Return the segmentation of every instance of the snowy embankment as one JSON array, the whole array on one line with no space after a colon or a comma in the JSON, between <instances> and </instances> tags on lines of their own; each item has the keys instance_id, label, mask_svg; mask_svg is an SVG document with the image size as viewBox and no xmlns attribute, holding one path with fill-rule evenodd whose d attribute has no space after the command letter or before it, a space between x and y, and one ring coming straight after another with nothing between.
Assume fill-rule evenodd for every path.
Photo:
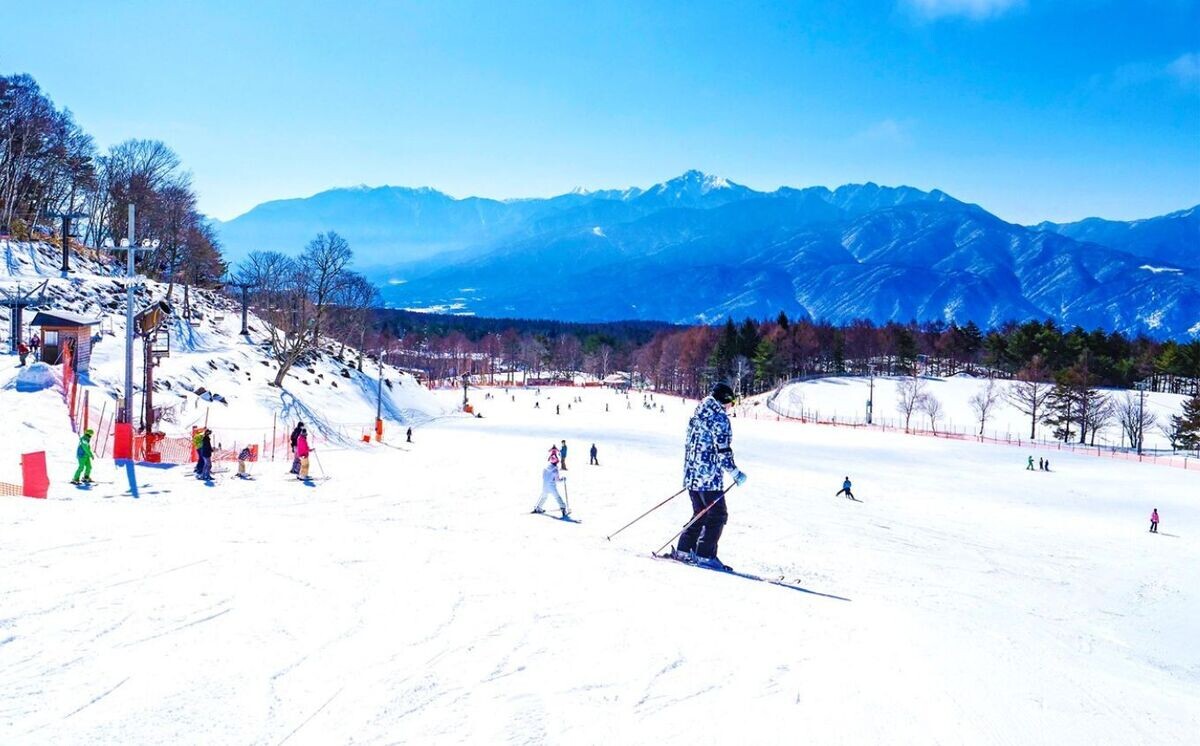
<instances>
[{"instance_id":1,"label":"snowy embankment","mask_svg":"<svg viewBox=\"0 0 1200 746\"><path fill-rule=\"evenodd\" d=\"M189 294L191 318L183 320L183 289L176 285L170 298L178 314L169 321L170 352L155 369L154 405L165 413L158 426L169 435L187 435L193 426L206 425L214 431L215 442L228 449L285 435L297 420L304 420L317 438L339 442L357 441L372 426L377 408L378 366L368 363L359 373L353 349L340 361L332 342L311 359L293 366L281 389L270 385L278 368L267 351L268 328L251 313L248 335L241 335L240 305L220 295L193 289ZM65 310L100 319L89 373L80 379L89 395L93 427L103 414L110 423L117 395L124 385L125 290L103 259L84 253L74 256L70 278L62 279L54 246L0 241L0 288L29 290L48 280L44 304L26 311L26 324L39 308ZM0 464L13 464L22 452L47 449L53 476L73 470L74 440L60 394L57 405L49 390L34 400L15 396L16 356L0 355L0 407L19 416L19 425L0 440ZM411 376L385 365L381 409L389 428L421 424L454 411L440 403ZM135 340L135 422L141 422L143 357L141 339ZM167 296L167 285L149 281L137 291L137 310ZM19 481L9 466L0 466L0 481ZM109 444L107 433L98 433L97 450ZM0 321L7 332L7 309L2 309Z\"/></svg>"},{"instance_id":2,"label":"snowy embankment","mask_svg":"<svg viewBox=\"0 0 1200 746\"><path fill-rule=\"evenodd\" d=\"M330 481L309 488L285 479L282 465L259 465L257 482L223 479L210 489L174 469L138 470L142 499L122 497L119 483L42 500L8 499L0 516L3 535L0 622L0 742L30 744L101 742L252 743L758 743L1185 744L1200 731L1200 652L1192 642L1200 612L1200 513L1196 473L1063 454L1050 473L1024 471L1022 456L1009 447L742 418L734 421L734 450L750 481L729 493L730 517L719 555L740 570L795 580L809 593L648 558L691 514L681 496L609 542L604 537L679 488L684 427L694 403L656 396L665 413L606 390L545 389L537 410L530 390L472 396L484 419L446 418L419 429L414 443L317 452ZM568 497L581 525L530 515L548 446L564 438L569 442ZM848 473L861 504L832 496ZM1146 533L1152 507L1162 515L1161 535ZM602 466L586 463L592 441ZM114 479L112 465L102 464L99 479Z\"/></svg>"},{"instance_id":3,"label":"snowy embankment","mask_svg":"<svg viewBox=\"0 0 1200 746\"><path fill-rule=\"evenodd\" d=\"M775 404L784 414L850 423L865 422L867 402L872 396L870 379L863 377L830 377L788 384L780 392ZM945 378L921 377L925 393L937 399L943 409L936 428L940 432L979 434L979 418L971 408L970 399L986 387L987 380L964 375ZM1169 442L1158 425L1168 423L1170 415L1179 415L1187 396L1150 392L1145 395L1144 408L1155 416L1156 423L1145 432L1145 448L1170 451ZM1008 438L1029 439L1031 419L1000 395L985 425L985 436L1001 440ZM874 377L874 425L904 428L903 415L897 410L899 377ZM1115 418L1097 433L1095 445L1107 447L1128 447L1128 440ZM930 419L923 411L915 411L909 424L914 428L931 429ZM1127 393L1137 399L1138 391L1103 389L1102 393L1116 401L1121 401ZM1038 422L1037 440L1053 441L1053 427ZM996 380L996 392L1001 394L1012 385L1010 381Z\"/></svg>"}]
</instances>

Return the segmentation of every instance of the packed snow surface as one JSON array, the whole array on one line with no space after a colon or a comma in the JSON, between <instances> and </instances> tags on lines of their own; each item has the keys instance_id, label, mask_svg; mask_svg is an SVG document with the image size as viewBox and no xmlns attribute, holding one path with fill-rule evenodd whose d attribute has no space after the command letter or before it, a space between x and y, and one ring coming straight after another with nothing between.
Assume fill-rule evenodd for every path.
<instances>
[{"instance_id":1,"label":"packed snow surface","mask_svg":"<svg viewBox=\"0 0 1200 746\"><path fill-rule=\"evenodd\" d=\"M133 470L140 497L132 499L126 471L100 461L90 492L67 486L74 448L70 434L46 434L54 483L48 501L1 497L0 743L501 743L1184 744L1200 734L1200 647L1195 646L1200 568L1197 472L1062 453L1049 473L1024 470L1025 452L1017 448L745 417L734 419L734 451L749 482L728 492L730 518L719 556L738 570L796 583L798 590L650 558L691 515L682 496L611 539L604 538L680 488L684 428L695 403L655 395L654 408L610 390L547 389L500 391L471 394L483 418L445 416L416 428L412 444L391 424L386 444L318 449L313 471L333 478L309 487L288 478L284 462L259 463L253 483L221 475L212 487L194 480L186 467ZM567 496L580 525L531 514L548 448L564 438L569 444ZM16 406L28 432L53 428L57 392L0 390L7 431ZM848 474L860 503L833 496ZM1147 533L1151 508L1162 515L1161 534ZM587 464L594 441L601 465ZM443 392L448 409L462 392Z\"/></svg>"}]
</instances>

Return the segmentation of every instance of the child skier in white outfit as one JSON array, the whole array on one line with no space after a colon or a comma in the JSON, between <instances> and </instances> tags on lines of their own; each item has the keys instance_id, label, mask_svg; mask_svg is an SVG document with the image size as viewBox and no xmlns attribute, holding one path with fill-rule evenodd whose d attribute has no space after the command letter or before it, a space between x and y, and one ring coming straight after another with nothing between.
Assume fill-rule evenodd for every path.
<instances>
[{"instance_id":1,"label":"child skier in white outfit","mask_svg":"<svg viewBox=\"0 0 1200 746\"><path fill-rule=\"evenodd\" d=\"M544 513L543 506L549 496L553 496L557 502L564 519L568 517L568 509L557 489L557 482L565 482L565 477L560 477L558 463L556 457L547 464L542 476L543 482L541 495L532 513Z\"/></svg>"}]
</instances>

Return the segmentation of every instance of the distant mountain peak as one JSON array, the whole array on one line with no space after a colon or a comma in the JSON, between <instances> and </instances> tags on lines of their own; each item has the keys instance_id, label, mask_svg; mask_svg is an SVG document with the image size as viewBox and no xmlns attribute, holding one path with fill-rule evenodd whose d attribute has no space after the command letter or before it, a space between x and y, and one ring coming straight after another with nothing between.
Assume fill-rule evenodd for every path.
<instances>
[{"instance_id":1,"label":"distant mountain peak","mask_svg":"<svg viewBox=\"0 0 1200 746\"><path fill-rule=\"evenodd\" d=\"M708 174L699 170L693 169L685 172L679 176L657 185L651 189L663 192L682 188L699 190L702 195L715 190L745 188L721 176Z\"/></svg>"}]
</instances>

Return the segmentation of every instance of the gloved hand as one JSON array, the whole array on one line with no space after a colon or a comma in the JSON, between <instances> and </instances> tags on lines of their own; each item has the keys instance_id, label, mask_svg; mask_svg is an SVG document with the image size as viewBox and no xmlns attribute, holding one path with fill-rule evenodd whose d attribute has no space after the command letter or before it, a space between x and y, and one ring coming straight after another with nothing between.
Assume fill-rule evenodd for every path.
<instances>
[{"instance_id":1,"label":"gloved hand","mask_svg":"<svg viewBox=\"0 0 1200 746\"><path fill-rule=\"evenodd\" d=\"M741 470L737 470L733 476L734 482L739 486L743 486L747 480L747 475L743 472Z\"/></svg>"}]
</instances>

